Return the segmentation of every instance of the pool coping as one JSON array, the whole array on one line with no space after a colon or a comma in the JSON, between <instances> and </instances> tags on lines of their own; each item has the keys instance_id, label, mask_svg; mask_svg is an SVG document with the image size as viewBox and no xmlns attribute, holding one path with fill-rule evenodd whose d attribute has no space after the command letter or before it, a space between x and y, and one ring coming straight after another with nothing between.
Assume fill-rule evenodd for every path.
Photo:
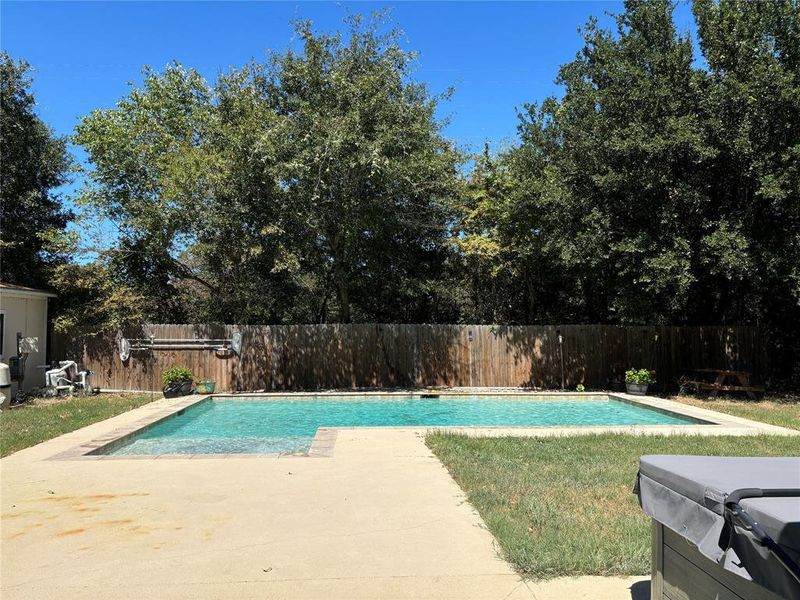
<instances>
[{"instance_id":1,"label":"pool coping","mask_svg":"<svg viewBox=\"0 0 800 600\"><path fill-rule=\"evenodd\" d=\"M191 395L174 401L168 405L137 420L51 456L47 460L171 460L244 458L333 458L338 431L376 430L407 431L422 435L435 431L449 432L473 436L504 436L541 437L617 433L639 435L749 435L768 434L792 436L800 435L798 431L660 398L615 392L561 392L475 388L470 389L461 388L444 390L403 390L359 392L283 392ZM219 454L208 453L194 454L128 455L100 453L105 450L123 444L133 437L167 419L211 398L219 398L244 400L257 397L285 397L308 398L332 396L403 396L434 393L440 396L458 396L482 394L534 397L563 396L592 398L600 396L699 421L695 424L635 425L521 426L426 426L324 427L318 428L307 453Z\"/></svg>"}]
</instances>

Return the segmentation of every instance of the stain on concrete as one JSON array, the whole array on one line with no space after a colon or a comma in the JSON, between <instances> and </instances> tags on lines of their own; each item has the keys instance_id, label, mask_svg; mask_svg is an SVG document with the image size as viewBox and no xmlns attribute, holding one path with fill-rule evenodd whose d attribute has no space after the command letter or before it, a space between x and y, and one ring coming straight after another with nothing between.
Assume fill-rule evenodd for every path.
<instances>
[{"instance_id":1,"label":"stain on concrete","mask_svg":"<svg viewBox=\"0 0 800 600\"><path fill-rule=\"evenodd\" d=\"M93 501L100 502L122 498L149 496L149 493L141 492L115 494L109 493L97 494L82 496L66 495L68 496L49 495L39 500L53 502L82 503L86 501Z\"/></svg>"},{"instance_id":2,"label":"stain on concrete","mask_svg":"<svg viewBox=\"0 0 800 600\"><path fill-rule=\"evenodd\" d=\"M84 528L77 528L73 529L67 530L57 533L55 537L61 538L79 534L86 532Z\"/></svg>"},{"instance_id":3,"label":"stain on concrete","mask_svg":"<svg viewBox=\"0 0 800 600\"><path fill-rule=\"evenodd\" d=\"M129 533L138 534L147 534L152 533L150 529L141 525L136 525L126 529Z\"/></svg>"},{"instance_id":4,"label":"stain on concrete","mask_svg":"<svg viewBox=\"0 0 800 600\"><path fill-rule=\"evenodd\" d=\"M104 521L100 523L101 525L114 526L119 526L128 524L133 523L132 519L127 518L125 519L121 519Z\"/></svg>"},{"instance_id":5,"label":"stain on concrete","mask_svg":"<svg viewBox=\"0 0 800 600\"><path fill-rule=\"evenodd\" d=\"M19 518L30 515L37 514L37 511L23 511L19 512L9 513L4 513L0 514L0 520L5 520Z\"/></svg>"}]
</instances>

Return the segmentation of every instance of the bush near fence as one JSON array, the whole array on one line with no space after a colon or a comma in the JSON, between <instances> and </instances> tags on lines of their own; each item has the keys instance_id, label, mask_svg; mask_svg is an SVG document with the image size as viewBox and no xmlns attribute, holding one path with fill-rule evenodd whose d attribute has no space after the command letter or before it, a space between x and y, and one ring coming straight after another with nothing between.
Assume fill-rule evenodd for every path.
<instances>
[{"instance_id":1,"label":"bush near fence","mask_svg":"<svg viewBox=\"0 0 800 600\"><path fill-rule=\"evenodd\" d=\"M621 389L625 370L632 367L656 369L659 391L676 389L680 376L700 367L750 371L754 381L762 381L768 371L765 333L760 328L748 326L710 326L706 327L589 325L527 326L393 324L356 324L261 326L152 324L126 333L126 337L149 337L177 339L230 337L237 328L243 335L242 355L223 356L210 350L174 350L134 352L127 361L121 361L115 346L120 333L87 336L78 334L53 335L52 359L72 358L94 372L93 384L104 389L160 390L162 371L175 365L190 367L196 378L215 379L218 391L414 388L431 386L558 388L583 384L588 389Z\"/></svg>"}]
</instances>

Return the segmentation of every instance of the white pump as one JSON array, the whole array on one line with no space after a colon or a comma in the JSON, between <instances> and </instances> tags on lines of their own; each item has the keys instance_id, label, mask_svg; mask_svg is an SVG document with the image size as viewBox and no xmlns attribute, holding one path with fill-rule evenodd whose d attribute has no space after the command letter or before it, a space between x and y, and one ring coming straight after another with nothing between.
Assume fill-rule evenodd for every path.
<instances>
[{"instance_id":1,"label":"white pump","mask_svg":"<svg viewBox=\"0 0 800 600\"><path fill-rule=\"evenodd\" d=\"M59 367L45 372L45 386L57 394L61 392L73 393L77 389L81 390L85 393L91 393L91 389L89 379L92 371L78 371L78 367L76 361L59 361Z\"/></svg>"}]
</instances>

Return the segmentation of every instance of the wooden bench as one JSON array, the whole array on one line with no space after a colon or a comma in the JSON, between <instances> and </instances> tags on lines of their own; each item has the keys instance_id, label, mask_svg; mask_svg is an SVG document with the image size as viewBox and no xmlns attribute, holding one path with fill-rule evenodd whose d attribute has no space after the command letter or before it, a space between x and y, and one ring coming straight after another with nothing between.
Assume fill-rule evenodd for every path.
<instances>
[{"instance_id":1,"label":"wooden bench","mask_svg":"<svg viewBox=\"0 0 800 600\"><path fill-rule=\"evenodd\" d=\"M755 393L763 393L765 390L764 386L758 385L751 385L749 381L749 372L717 369L695 369L694 372L699 374L713 377L714 381L698 379L694 380L687 380L682 383L695 386L699 390L710 391L710 397L715 398L720 391L739 392L745 392L750 399L755 399Z\"/></svg>"}]
</instances>

